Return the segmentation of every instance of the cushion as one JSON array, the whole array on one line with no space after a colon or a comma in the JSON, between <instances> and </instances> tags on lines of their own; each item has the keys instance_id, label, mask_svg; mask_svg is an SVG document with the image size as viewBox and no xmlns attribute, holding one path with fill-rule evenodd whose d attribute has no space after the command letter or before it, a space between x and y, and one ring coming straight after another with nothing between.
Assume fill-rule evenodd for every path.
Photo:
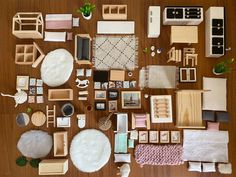
<instances>
[{"instance_id":1,"label":"cushion","mask_svg":"<svg viewBox=\"0 0 236 177\"><path fill-rule=\"evenodd\" d=\"M76 18L74 16L72 21L73 27L79 27L79 18Z\"/></svg>"},{"instance_id":2,"label":"cushion","mask_svg":"<svg viewBox=\"0 0 236 177\"><path fill-rule=\"evenodd\" d=\"M189 171L194 171L201 172L201 162L189 162L188 172Z\"/></svg>"},{"instance_id":3,"label":"cushion","mask_svg":"<svg viewBox=\"0 0 236 177\"><path fill-rule=\"evenodd\" d=\"M215 121L215 115L214 111L204 110L202 112L202 119L206 121Z\"/></svg>"},{"instance_id":4,"label":"cushion","mask_svg":"<svg viewBox=\"0 0 236 177\"><path fill-rule=\"evenodd\" d=\"M223 112L216 112L216 121L219 122L228 122L230 118L228 112L227 112L221 111Z\"/></svg>"},{"instance_id":5,"label":"cushion","mask_svg":"<svg viewBox=\"0 0 236 177\"><path fill-rule=\"evenodd\" d=\"M73 40L73 33L71 32L67 32L67 40Z\"/></svg>"},{"instance_id":6,"label":"cushion","mask_svg":"<svg viewBox=\"0 0 236 177\"><path fill-rule=\"evenodd\" d=\"M212 131L219 131L219 122L207 122L207 130Z\"/></svg>"},{"instance_id":7,"label":"cushion","mask_svg":"<svg viewBox=\"0 0 236 177\"><path fill-rule=\"evenodd\" d=\"M129 154L114 154L115 160L114 162L116 163L117 162L123 162L130 163L131 161L131 155Z\"/></svg>"},{"instance_id":8,"label":"cushion","mask_svg":"<svg viewBox=\"0 0 236 177\"><path fill-rule=\"evenodd\" d=\"M211 110L226 111L226 105L227 101L226 98L227 94L226 81L228 81L224 78L215 78L203 77L203 90L210 90L203 93L203 110Z\"/></svg>"},{"instance_id":9,"label":"cushion","mask_svg":"<svg viewBox=\"0 0 236 177\"><path fill-rule=\"evenodd\" d=\"M223 164L224 163L219 163L218 165L218 169L221 174L232 174L232 167L231 163Z\"/></svg>"},{"instance_id":10,"label":"cushion","mask_svg":"<svg viewBox=\"0 0 236 177\"><path fill-rule=\"evenodd\" d=\"M216 172L215 165L215 163L202 163L203 168L203 172Z\"/></svg>"}]
</instances>

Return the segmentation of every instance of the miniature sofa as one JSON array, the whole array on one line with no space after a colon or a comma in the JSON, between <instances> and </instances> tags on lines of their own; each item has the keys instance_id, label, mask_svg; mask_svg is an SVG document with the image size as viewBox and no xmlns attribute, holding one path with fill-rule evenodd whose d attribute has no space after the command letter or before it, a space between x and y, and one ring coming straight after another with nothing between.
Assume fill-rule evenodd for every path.
<instances>
[{"instance_id":1,"label":"miniature sofa","mask_svg":"<svg viewBox=\"0 0 236 177\"><path fill-rule=\"evenodd\" d=\"M78 64L90 64L91 50L91 36L90 38L89 34L77 34L79 35L75 35L75 58Z\"/></svg>"}]
</instances>

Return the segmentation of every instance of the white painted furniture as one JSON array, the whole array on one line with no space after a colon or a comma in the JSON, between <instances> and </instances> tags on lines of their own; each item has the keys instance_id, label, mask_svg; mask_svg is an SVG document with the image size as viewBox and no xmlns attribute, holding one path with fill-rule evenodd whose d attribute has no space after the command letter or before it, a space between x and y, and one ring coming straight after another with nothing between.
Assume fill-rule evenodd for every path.
<instances>
[{"instance_id":1,"label":"white painted furniture","mask_svg":"<svg viewBox=\"0 0 236 177\"><path fill-rule=\"evenodd\" d=\"M196 68L181 68L179 69L180 71L180 82L196 82L197 80L196 72Z\"/></svg>"},{"instance_id":2,"label":"white painted furniture","mask_svg":"<svg viewBox=\"0 0 236 177\"><path fill-rule=\"evenodd\" d=\"M224 20L224 7L211 7L206 11L205 16L205 56L208 57L220 57L224 55L225 54L224 49L225 51L225 45L224 43L225 39Z\"/></svg>"},{"instance_id":3,"label":"white painted furniture","mask_svg":"<svg viewBox=\"0 0 236 177\"><path fill-rule=\"evenodd\" d=\"M160 34L160 6L149 6L148 13L148 25L147 25L148 27L147 32L148 34L148 38L158 38Z\"/></svg>"},{"instance_id":4,"label":"white painted furniture","mask_svg":"<svg viewBox=\"0 0 236 177\"><path fill-rule=\"evenodd\" d=\"M46 159L44 160L43 160L39 163L38 174L41 175L61 175L65 174L68 170L68 159Z\"/></svg>"},{"instance_id":5,"label":"white painted furniture","mask_svg":"<svg viewBox=\"0 0 236 177\"><path fill-rule=\"evenodd\" d=\"M118 5L112 4L105 4L107 5L102 5L102 13L103 19L108 20L127 20L127 5L123 4Z\"/></svg>"},{"instance_id":6,"label":"white painted furniture","mask_svg":"<svg viewBox=\"0 0 236 177\"><path fill-rule=\"evenodd\" d=\"M163 12L163 25L199 25L203 20L203 8L201 7L173 7L169 6L171 7L165 7L164 11Z\"/></svg>"},{"instance_id":7,"label":"white painted furniture","mask_svg":"<svg viewBox=\"0 0 236 177\"><path fill-rule=\"evenodd\" d=\"M97 34L134 34L135 32L135 22L133 21L98 21L97 24Z\"/></svg>"},{"instance_id":8,"label":"white painted furniture","mask_svg":"<svg viewBox=\"0 0 236 177\"><path fill-rule=\"evenodd\" d=\"M128 133L128 114L126 113L117 113L117 131L116 129L115 133Z\"/></svg>"}]
</instances>

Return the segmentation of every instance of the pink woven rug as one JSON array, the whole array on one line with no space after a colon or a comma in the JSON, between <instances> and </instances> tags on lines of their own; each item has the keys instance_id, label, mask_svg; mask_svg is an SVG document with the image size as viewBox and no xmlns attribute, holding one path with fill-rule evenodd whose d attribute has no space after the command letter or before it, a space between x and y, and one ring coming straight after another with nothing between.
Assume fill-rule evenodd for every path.
<instances>
[{"instance_id":1,"label":"pink woven rug","mask_svg":"<svg viewBox=\"0 0 236 177\"><path fill-rule=\"evenodd\" d=\"M136 146L135 151L135 158L136 162L142 166L145 165L180 165L184 163L183 158L183 149L182 145L154 145L140 144Z\"/></svg>"}]
</instances>

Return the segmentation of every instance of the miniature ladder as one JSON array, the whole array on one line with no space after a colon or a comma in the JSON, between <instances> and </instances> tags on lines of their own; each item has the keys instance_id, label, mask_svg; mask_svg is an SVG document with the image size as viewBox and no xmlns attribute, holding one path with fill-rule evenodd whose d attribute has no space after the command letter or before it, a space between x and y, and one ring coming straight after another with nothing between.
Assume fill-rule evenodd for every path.
<instances>
[{"instance_id":1,"label":"miniature ladder","mask_svg":"<svg viewBox=\"0 0 236 177\"><path fill-rule=\"evenodd\" d=\"M48 104L46 107L47 121L47 127L49 127L49 124L53 124L54 128L55 127L55 123L56 111L56 107L57 106L53 105L53 109L49 109Z\"/></svg>"}]
</instances>

